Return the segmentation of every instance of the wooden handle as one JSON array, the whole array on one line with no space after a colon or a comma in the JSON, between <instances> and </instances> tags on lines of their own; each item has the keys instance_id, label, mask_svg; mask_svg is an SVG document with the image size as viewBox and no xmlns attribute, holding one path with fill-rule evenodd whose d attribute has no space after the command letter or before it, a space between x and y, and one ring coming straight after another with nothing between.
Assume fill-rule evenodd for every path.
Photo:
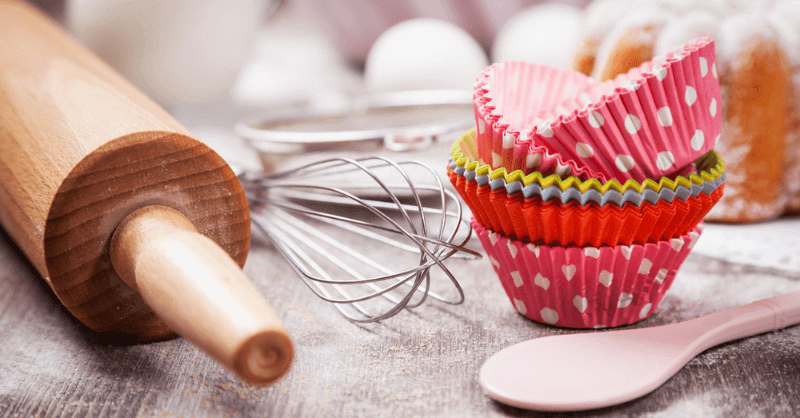
<instances>
[{"instance_id":1,"label":"wooden handle","mask_svg":"<svg viewBox=\"0 0 800 418\"><path fill-rule=\"evenodd\" d=\"M293 358L292 342L281 322L228 254L208 238L198 233L190 221L178 211L161 206L150 206L138 210L123 220L113 235L110 251L111 261L120 278L140 293L146 304L172 329L248 381L260 384L268 383L280 377L288 370Z\"/></svg>"}]
</instances>

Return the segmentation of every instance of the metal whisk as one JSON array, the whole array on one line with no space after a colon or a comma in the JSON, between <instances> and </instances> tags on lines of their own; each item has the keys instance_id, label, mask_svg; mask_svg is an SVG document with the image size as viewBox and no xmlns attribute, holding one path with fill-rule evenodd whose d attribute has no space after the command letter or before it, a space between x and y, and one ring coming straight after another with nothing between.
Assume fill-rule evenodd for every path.
<instances>
[{"instance_id":1,"label":"metal whisk","mask_svg":"<svg viewBox=\"0 0 800 418\"><path fill-rule=\"evenodd\" d=\"M442 181L433 169L421 162L394 162L380 156L362 159L332 158L273 175L247 173L239 175L250 202L253 224L263 231L307 286L324 300L331 302L347 318L356 322L373 322L393 316L405 308L418 307L428 296L449 304L461 304L464 299L463 290L456 279L443 263L448 257L480 258L477 252L464 248L472 233L469 223L462 217L462 206L454 193L444 188ZM432 289L432 270L437 270L452 286L447 297Z\"/></svg>"}]
</instances>

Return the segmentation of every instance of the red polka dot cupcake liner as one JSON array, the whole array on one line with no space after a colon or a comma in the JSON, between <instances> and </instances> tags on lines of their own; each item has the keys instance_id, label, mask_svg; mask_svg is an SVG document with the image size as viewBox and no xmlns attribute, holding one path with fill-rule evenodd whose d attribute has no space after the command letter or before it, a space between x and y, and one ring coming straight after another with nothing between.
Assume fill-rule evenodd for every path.
<instances>
[{"instance_id":1,"label":"red polka dot cupcake liner","mask_svg":"<svg viewBox=\"0 0 800 418\"><path fill-rule=\"evenodd\" d=\"M539 197L525 199L521 193L508 194L505 189L493 190L489 185L477 186L477 182L469 182L449 169L448 173L451 182L467 204L478 223L492 232L499 233L509 238L541 245L555 246L609 246L643 244L667 240L678 237L690 232L722 197L724 185L707 194L691 196L685 200L660 201L656 204L645 202L638 206L630 203L619 206L612 204L601 206L594 202L584 205L574 201L565 204L558 200L544 201Z\"/></svg>"},{"instance_id":2,"label":"red polka dot cupcake liner","mask_svg":"<svg viewBox=\"0 0 800 418\"><path fill-rule=\"evenodd\" d=\"M513 307L521 314L535 321L555 326L571 328L590 328L613 327L635 323L653 314L672 283L676 274L702 232L702 224L688 233L677 238L643 245L590 247L539 246L508 238L488 230L473 219L472 225Z\"/></svg>"},{"instance_id":3,"label":"red polka dot cupcake liner","mask_svg":"<svg viewBox=\"0 0 800 418\"><path fill-rule=\"evenodd\" d=\"M718 140L721 123L720 89L716 68L713 39L699 38L663 58L653 60L611 81L599 83L578 73L531 63L507 62L492 65L479 77L474 90L474 101L478 135L479 159L495 168L504 167L510 171L554 173L564 176L617 180L659 178L680 172L712 148Z\"/></svg>"}]
</instances>

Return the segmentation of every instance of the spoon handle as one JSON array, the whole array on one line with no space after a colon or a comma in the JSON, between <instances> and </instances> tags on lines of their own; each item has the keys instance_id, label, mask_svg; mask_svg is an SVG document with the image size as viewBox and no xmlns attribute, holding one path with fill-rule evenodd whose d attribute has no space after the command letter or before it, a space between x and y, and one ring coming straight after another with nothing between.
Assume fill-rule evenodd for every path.
<instances>
[{"instance_id":1,"label":"spoon handle","mask_svg":"<svg viewBox=\"0 0 800 418\"><path fill-rule=\"evenodd\" d=\"M704 335L700 351L730 341L780 329L800 323L800 290L758 301L742 306L722 311L690 321L697 322L698 329L711 330Z\"/></svg>"}]
</instances>

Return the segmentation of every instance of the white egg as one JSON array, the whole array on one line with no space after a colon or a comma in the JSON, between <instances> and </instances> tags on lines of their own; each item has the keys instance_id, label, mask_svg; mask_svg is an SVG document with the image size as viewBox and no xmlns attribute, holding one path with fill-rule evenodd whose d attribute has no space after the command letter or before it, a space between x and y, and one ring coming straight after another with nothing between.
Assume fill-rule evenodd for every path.
<instances>
[{"instance_id":1,"label":"white egg","mask_svg":"<svg viewBox=\"0 0 800 418\"><path fill-rule=\"evenodd\" d=\"M513 60L520 60L553 66L567 69L581 32L580 24L582 15L578 8L562 4L546 4L529 8L508 20L495 39L492 50L492 58L494 62Z\"/></svg>"},{"instance_id":2,"label":"white egg","mask_svg":"<svg viewBox=\"0 0 800 418\"><path fill-rule=\"evenodd\" d=\"M486 54L476 40L458 26L441 20L426 18L419 18L402 22L388 29L374 43L366 59L365 76L367 87L371 92L425 89L455 89L470 90L478 75L489 65Z\"/></svg>"}]
</instances>

